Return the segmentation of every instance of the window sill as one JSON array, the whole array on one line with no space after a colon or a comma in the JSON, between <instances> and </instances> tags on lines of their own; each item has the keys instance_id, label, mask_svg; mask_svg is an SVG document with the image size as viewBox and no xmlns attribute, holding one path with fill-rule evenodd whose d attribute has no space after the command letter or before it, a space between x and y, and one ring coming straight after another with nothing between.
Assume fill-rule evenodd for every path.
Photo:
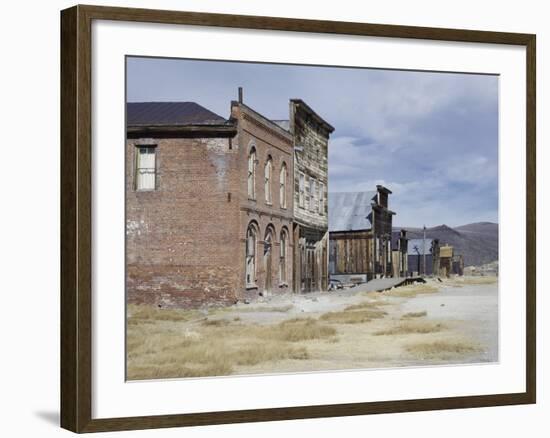
<instances>
[{"instance_id":1,"label":"window sill","mask_svg":"<svg viewBox=\"0 0 550 438\"><path fill-rule=\"evenodd\" d=\"M247 285L246 286L246 290L257 290L258 288L259 287L255 284L249 284Z\"/></svg>"}]
</instances>

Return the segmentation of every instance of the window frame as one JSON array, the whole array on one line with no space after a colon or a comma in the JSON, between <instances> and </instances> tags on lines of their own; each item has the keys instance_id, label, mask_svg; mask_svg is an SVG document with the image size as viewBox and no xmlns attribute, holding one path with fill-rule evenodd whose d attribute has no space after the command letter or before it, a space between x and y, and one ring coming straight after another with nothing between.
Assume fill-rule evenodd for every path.
<instances>
[{"instance_id":1,"label":"window frame","mask_svg":"<svg viewBox=\"0 0 550 438\"><path fill-rule=\"evenodd\" d=\"M321 216L325 214L325 198L324 194L325 186L324 182L319 181L318 184L318 212Z\"/></svg>"},{"instance_id":2,"label":"window frame","mask_svg":"<svg viewBox=\"0 0 550 438\"><path fill-rule=\"evenodd\" d=\"M264 197L266 205L272 205L273 203L272 189L273 171L273 159L269 155L264 166Z\"/></svg>"},{"instance_id":3,"label":"window frame","mask_svg":"<svg viewBox=\"0 0 550 438\"><path fill-rule=\"evenodd\" d=\"M283 162L281 167L279 177L280 175L279 182L279 198L280 208L287 209L287 186L288 172L287 167L285 162Z\"/></svg>"},{"instance_id":4,"label":"window frame","mask_svg":"<svg viewBox=\"0 0 550 438\"><path fill-rule=\"evenodd\" d=\"M157 144L145 144L135 143L134 146L134 172L133 187L135 192L149 192L158 190L158 159ZM139 171L142 169L153 169L153 188L139 188L140 184L139 183L142 175L144 175ZM154 163L152 168L145 168L140 166L141 157L142 153L141 150L144 149L153 150L153 159Z\"/></svg>"},{"instance_id":5,"label":"window frame","mask_svg":"<svg viewBox=\"0 0 550 438\"><path fill-rule=\"evenodd\" d=\"M257 240L258 233L256 228L254 224L250 223L247 228L245 239L245 283L247 288L252 288L256 287L257 273L257 252L258 238ZM250 245L250 239L253 239L253 246ZM252 250L252 254L250 254L250 250ZM252 263L248 263L250 259Z\"/></svg>"},{"instance_id":6,"label":"window frame","mask_svg":"<svg viewBox=\"0 0 550 438\"><path fill-rule=\"evenodd\" d=\"M249 200L256 200L256 175L257 155L257 151L255 147L256 146L252 146L249 151L248 157L247 172L247 195Z\"/></svg>"},{"instance_id":7,"label":"window frame","mask_svg":"<svg viewBox=\"0 0 550 438\"><path fill-rule=\"evenodd\" d=\"M305 208L305 175L303 172L299 172L299 195L298 204L300 208Z\"/></svg>"},{"instance_id":8,"label":"window frame","mask_svg":"<svg viewBox=\"0 0 550 438\"><path fill-rule=\"evenodd\" d=\"M316 190L317 183L316 179L310 176L309 179L309 204L308 208L310 212L314 212L317 210L316 205Z\"/></svg>"}]
</instances>

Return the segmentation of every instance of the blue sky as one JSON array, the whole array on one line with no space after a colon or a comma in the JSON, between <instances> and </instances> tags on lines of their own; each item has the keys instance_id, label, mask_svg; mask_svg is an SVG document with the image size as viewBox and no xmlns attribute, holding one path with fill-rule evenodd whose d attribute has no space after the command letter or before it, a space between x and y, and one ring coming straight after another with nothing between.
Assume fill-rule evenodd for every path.
<instances>
[{"instance_id":1,"label":"blue sky","mask_svg":"<svg viewBox=\"0 0 550 438\"><path fill-rule=\"evenodd\" d=\"M393 191L389 207L396 212L394 226L433 226L443 224L453 226L482 221L498 222L498 77L487 75L263 64L147 58L128 58L127 73L127 101L194 101L224 117L229 117L230 101L237 99L237 87L243 86L245 103L270 119L288 119L288 99L301 98L336 128L329 145L329 191L353 191L372 190L376 184L383 184Z\"/></svg>"}]
</instances>

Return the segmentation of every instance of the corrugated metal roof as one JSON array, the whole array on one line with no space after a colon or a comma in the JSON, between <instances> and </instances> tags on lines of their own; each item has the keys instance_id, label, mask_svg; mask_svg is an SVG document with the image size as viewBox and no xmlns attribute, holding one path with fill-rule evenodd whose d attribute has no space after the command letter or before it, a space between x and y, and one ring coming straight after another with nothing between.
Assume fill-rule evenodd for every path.
<instances>
[{"instance_id":1,"label":"corrugated metal roof","mask_svg":"<svg viewBox=\"0 0 550 438\"><path fill-rule=\"evenodd\" d=\"M423 254L430 255L431 253L432 239L426 238L425 241L424 251L422 250L423 244L423 239L410 239L408 242L408 255L425 255Z\"/></svg>"},{"instance_id":2,"label":"corrugated metal roof","mask_svg":"<svg viewBox=\"0 0 550 438\"><path fill-rule=\"evenodd\" d=\"M209 110L194 102L132 102L127 104L127 125L132 126L141 125L145 126L152 125L168 125L172 126L197 125L218 125L226 123L227 120Z\"/></svg>"},{"instance_id":3,"label":"corrugated metal roof","mask_svg":"<svg viewBox=\"0 0 550 438\"><path fill-rule=\"evenodd\" d=\"M329 224L329 231L353 231L369 229L373 226L370 220L372 209L371 205L375 196L377 195L377 191L368 191L364 192L334 192L328 194Z\"/></svg>"}]
</instances>

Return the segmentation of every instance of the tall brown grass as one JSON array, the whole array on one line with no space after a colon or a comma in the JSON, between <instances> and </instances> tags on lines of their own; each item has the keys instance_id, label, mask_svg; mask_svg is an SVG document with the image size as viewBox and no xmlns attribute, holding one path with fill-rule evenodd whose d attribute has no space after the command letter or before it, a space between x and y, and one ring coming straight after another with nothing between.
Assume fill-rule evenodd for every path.
<instances>
[{"instance_id":1,"label":"tall brown grass","mask_svg":"<svg viewBox=\"0 0 550 438\"><path fill-rule=\"evenodd\" d=\"M316 320L311 318L297 318L281 322L275 328L275 330L270 329L265 331L264 336L272 337L272 338L284 341L295 342L331 337L336 335L337 331L332 327L321 324Z\"/></svg>"},{"instance_id":2,"label":"tall brown grass","mask_svg":"<svg viewBox=\"0 0 550 438\"><path fill-rule=\"evenodd\" d=\"M406 350L414 356L424 359L446 359L455 356L461 356L479 351L479 346L474 342L467 340L454 340L438 340L427 342L418 342L406 346Z\"/></svg>"},{"instance_id":3,"label":"tall brown grass","mask_svg":"<svg viewBox=\"0 0 550 438\"><path fill-rule=\"evenodd\" d=\"M147 320L143 317L147 312L129 314L127 330L127 376L129 380L144 379L186 377L217 376L233 374L238 366L253 366L263 362L271 362L283 360L304 360L310 358L308 350L298 342L323 338L337 343L336 329L311 318L293 319L270 325L243 324L225 319L202 319L198 321L188 322L182 327L181 321L191 317L181 312L169 313L161 313L156 310L150 314L156 319Z\"/></svg>"},{"instance_id":4,"label":"tall brown grass","mask_svg":"<svg viewBox=\"0 0 550 438\"><path fill-rule=\"evenodd\" d=\"M375 309L370 310L349 310L330 312L321 315L320 320L332 323L349 324L354 324L370 322L371 320L376 319L382 318L387 315L387 312L381 310Z\"/></svg>"}]
</instances>

